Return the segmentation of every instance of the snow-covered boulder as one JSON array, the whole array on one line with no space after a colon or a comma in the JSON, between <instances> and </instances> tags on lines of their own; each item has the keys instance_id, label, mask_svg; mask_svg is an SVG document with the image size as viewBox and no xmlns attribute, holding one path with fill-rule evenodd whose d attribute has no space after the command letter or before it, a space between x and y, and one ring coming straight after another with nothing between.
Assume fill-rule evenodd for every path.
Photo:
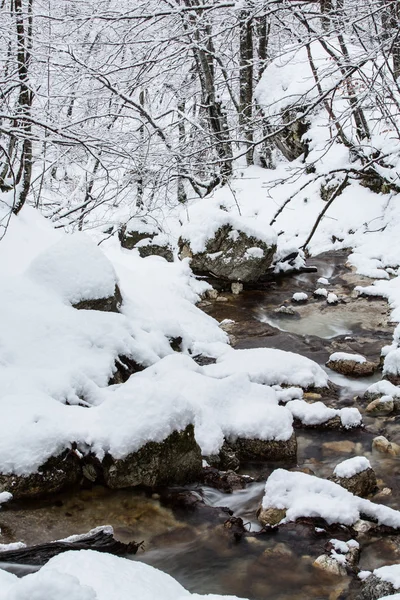
<instances>
[{"instance_id":1,"label":"snow-covered boulder","mask_svg":"<svg viewBox=\"0 0 400 600\"><path fill-rule=\"evenodd\" d=\"M160 256L169 262L173 262L173 250L167 236L159 230L155 224L149 223L141 220L127 226L122 226L118 232L119 239L122 247L128 249L137 249L142 258L153 255Z\"/></svg>"},{"instance_id":2,"label":"snow-covered boulder","mask_svg":"<svg viewBox=\"0 0 400 600\"><path fill-rule=\"evenodd\" d=\"M256 218L238 215L234 209L228 211L223 207L217 205L210 199L205 199L192 205L189 210L187 221L182 227L179 241L178 242L180 259L191 258L191 269L197 274L208 275L227 281L256 282L266 273L272 262L276 249L277 235L271 227L258 225Z\"/></svg>"},{"instance_id":3,"label":"snow-covered boulder","mask_svg":"<svg viewBox=\"0 0 400 600\"><path fill-rule=\"evenodd\" d=\"M335 352L330 356L326 366L331 369L343 375L357 377L362 377L371 375L378 369L378 364L368 361L364 356L356 354L351 354L343 352Z\"/></svg>"},{"instance_id":4,"label":"snow-covered boulder","mask_svg":"<svg viewBox=\"0 0 400 600\"><path fill-rule=\"evenodd\" d=\"M117 278L114 268L102 251L86 234L78 234L65 236L58 242L37 256L32 262L26 274L37 283L45 286L57 294L64 302L72 305L76 308L98 310L109 312L118 312L122 299L117 283Z\"/></svg>"},{"instance_id":5,"label":"snow-covered boulder","mask_svg":"<svg viewBox=\"0 0 400 600\"><path fill-rule=\"evenodd\" d=\"M364 457L354 457L341 462L335 468L331 480L340 485L355 495L364 497L374 492L376 488L376 475L372 468L368 459Z\"/></svg>"},{"instance_id":6,"label":"snow-covered boulder","mask_svg":"<svg viewBox=\"0 0 400 600\"><path fill-rule=\"evenodd\" d=\"M360 519L360 514L364 514L379 524L398 529L400 528L400 512L383 505L375 504L368 500L356 496L336 483L300 472L292 472L277 468L269 477L266 483L264 496L259 514L259 520L263 512L269 509L279 509L285 513L281 521L283 523L290 522L302 517L323 518L329 525L336 523L347 525L352 525Z\"/></svg>"},{"instance_id":7,"label":"snow-covered boulder","mask_svg":"<svg viewBox=\"0 0 400 600\"><path fill-rule=\"evenodd\" d=\"M180 255L181 259L189 257L191 261L191 267L194 273L202 275L210 275L222 280L248 282L256 282L266 273L271 264L276 249L276 245L269 245L257 237L248 235L242 231L235 230L228 224L218 229L215 233L206 243L205 250L201 252L194 252L189 241L181 237L179 241Z\"/></svg>"}]
</instances>

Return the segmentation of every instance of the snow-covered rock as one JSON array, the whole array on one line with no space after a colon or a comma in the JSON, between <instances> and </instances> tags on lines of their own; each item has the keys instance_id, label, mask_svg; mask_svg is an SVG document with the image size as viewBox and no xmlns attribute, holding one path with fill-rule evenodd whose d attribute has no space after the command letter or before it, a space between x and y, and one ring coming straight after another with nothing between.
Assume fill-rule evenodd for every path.
<instances>
[{"instance_id":1,"label":"snow-covered rock","mask_svg":"<svg viewBox=\"0 0 400 600\"><path fill-rule=\"evenodd\" d=\"M381 525L385 525L396 529L400 529L400 512L385 506L373 503L365 499L357 497L336 483L300 472L291 472L281 469L277 469L269 476L265 488L265 493L262 503L262 510L275 508L286 511L281 523L293 521L301 517L323 518L328 524L339 523L346 525L353 525L359 518L362 513L377 521Z\"/></svg>"},{"instance_id":2,"label":"snow-covered rock","mask_svg":"<svg viewBox=\"0 0 400 600\"><path fill-rule=\"evenodd\" d=\"M326 366L339 373L347 376L360 377L367 376L373 374L379 366L377 364L367 360L364 356L356 354L351 354L343 352L335 352L330 356Z\"/></svg>"},{"instance_id":3,"label":"snow-covered rock","mask_svg":"<svg viewBox=\"0 0 400 600\"><path fill-rule=\"evenodd\" d=\"M120 227L118 234L121 246L126 249L136 249L142 258L153 255L160 256L169 262L173 262L173 249L167 235L161 232L155 224L147 222L143 220L138 220L128 225Z\"/></svg>"},{"instance_id":4,"label":"snow-covered rock","mask_svg":"<svg viewBox=\"0 0 400 600\"><path fill-rule=\"evenodd\" d=\"M355 495L365 497L372 493L376 488L376 477L374 472L368 459L364 457L358 456L343 461L336 466L334 470L332 480L340 485Z\"/></svg>"},{"instance_id":5,"label":"snow-covered rock","mask_svg":"<svg viewBox=\"0 0 400 600\"><path fill-rule=\"evenodd\" d=\"M308 296L306 293L302 292L296 292L298 293L294 293L292 297L292 301L296 303L303 303L307 302L308 298Z\"/></svg>"},{"instance_id":6,"label":"snow-covered rock","mask_svg":"<svg viewBox=\"0 0 400 600\"><path fill-rule=\"evenodd\" d=\"M43 252L32 261L27 273L36 283L45 286L59 295L62 300L80 308L94 308L116 312L121 304L121 297L117 285L117 278L114 268L104 254L86 234L79 233L72 235L64 236L60 241ZM90 301L99 301L91 307Z\"/></svg>"},{"instance_id":7,"label":"snow-covered rock","mask_svg":"<svg viewBox=\"0 0 400 600\"><path fill-rule=\"evenodd\" d=\"M310 404L303 400L299 399L295 399L286 403L286 408L292 413L293 417L302 423L305 427L313 427L322 426L334 429L342 427L346 429L350 429L355 427L359 427L362 423L362 417L359 411L355 408L345 407L341 409L335 409L328 407L320 401L315 402Z\"/></svg>"},{"instance_id":8,"label":"snow-covered rock","mask_svg":"<svg viewBox=\"0 0 400 600\"><path fill-rule=\"evenodd\" d=\"M191 267L196 274L207 274L223 280L247 282L257 281L260 277L266 273L271 264L276 248L276 234L270 226L262 227L257 225L257 220L235 214L231 211L223 210L209 199L195 203L189 209L189 215L182 228L179 242L180 254L180 259L190 258Z\"/></svg>"}]
</instances>

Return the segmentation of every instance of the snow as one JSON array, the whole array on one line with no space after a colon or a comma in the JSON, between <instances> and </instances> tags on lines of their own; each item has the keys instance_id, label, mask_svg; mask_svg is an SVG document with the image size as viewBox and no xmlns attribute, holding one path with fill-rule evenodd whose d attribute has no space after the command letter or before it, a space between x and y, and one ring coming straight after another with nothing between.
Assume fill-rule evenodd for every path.
<instances>
[{"instance_id":1,"label":"snow","mask_svg":"<svg viewBox=\"0 0 400 600\"><path fill-rule=\"evenodd\" d=\"M318 288L314 291L314 295L317 296L319 296L327 298L328 294L327 290L324 288Z\"/></svg>"},{"instance_id":2,"label":"snow","mask_svg":"<svg viewBox=\"0 0 400 600\"><path fill-rule=\"evenodd\" d=\"M68 551L53 558L36 573L28 574L22 580L0 569L0 600L66 600L123 600L128 598L132 600L181 600L192 598L198 600L205 598L209 600L238 600L232 596L206 595L192 594L170 576L151 566L135 561L89 550Z\"/></svg>"},{"instance_id":3,"label":"snow","mask_svg":"<svg viewBox=\"0 0 400 600\"><path fill-rule=\"evenodd\" d=\"M353 476L366 470L371 468L371 465L368 459L364 457L354 457L343 461L336 466L334 470L334 475L341 478L349 478Z\"/></svg>"},{"instance_id":4,"label":"snow","mask_svg":"<svg viewBox=\"0 0 400 600\"><path fill-rule=\"evenodd\" d=\"M382 380L373 384L367 388L365 394L380 394L384 396L390 396L393 398L400 398L400 387L398 387L386 380Z\"/></svg>"},{"instance_id":5,"label":"snow","mask_svg":"<svg viewBox=\"0 0 400 600\"><path fill-rule=\"evenodd\" d=\"M317 283L321 284L322 285L329 285L329 280L323 277L321 277L317 279Z\"/></svg>"},{"instance_id":6,"label":"snow","mask_svg":"<svg viewBox=\"0 0 400 600\"><path fill-rule=\"evenodd\" d=\"M292 413L293 417L299 420L306 426L312 426L321 425L325 423L336 416L340 417L342 426L348 429L360 426L362 422L362 417L358 409L346 407L342 409L335 409L327 407L324 403L318 401L311 404L299 399L295 399L286 403L286 408Z\"/></svg>"},{"instance_id":7,"label":"snow","mask_svg":"<svg viewBox=\"0 0 400 600\"><path fill-rule=\"evenodd\" d=\"M327 296L327 303L330 304L336 304L338 301L338 297L335 293L329 292Z\"/></svg>"},{"instance_id":8,"label":"snow","mask_svg":"<svg viewBox=\"0 0 400 600\"><path fill-rule=\"evenodd\" d=\"M339 563L345 565L347 564L347 559L346 555L354 548L359 548L359 545L357 541L352 539L346 542L334 538L329 540L333 547L330 553L332 557Z\"/></svg>"},{"instance_id":9,"label":"snow","mask_svg":"<svg viewBox=\"0 0 400 600\"><path fill-rule=\"evenodd\" d=\"M291 472L281 469L276 469L268 478L262 503L264 509L272 508L286 509L286 515L281 523L293 521L301 517L324 518L328 524L339 523L346 525L352 525L360 518L360 514L364 514L368 517L375 520L381 525L386 525L397 529L400 528L400 512L385 506L373 503L365 499L355 496L339 485L333 482L300 472Z\"/></svg>"},{"instance_id":10,"label":"snow","mask_svg":"<svg viewBox=\"0 0 400 600\"><path fill-rule=\"evenodd\" d=\"M314 387L326 387L328 382L328 376L318 364L308 358L289 352L277 349L263 348L254 348L256 349L229 350L217 358L217 363L204 367L205 373L212 377L226 377L235 373L246 373L251 381L267 385L277 385L281 384L299 386L303 388Z\"/></svg>"},{"instance_id":11,"label":"snow","mask_svg":"<svg viewBox=\"0 0 400 600\"><path fill-rule=\"evenodd\" d=\"M364 356L357 354L353 354L342 352L336 352L332 354L331 354L329 358L329 361L335 362L342 361L350 361L354 363L358 363L361 364L367 362L366 358Z\"/></svg>"},{"instance_id":12,"label":"snow","mask_svg":"<svg viewBox=\"0 0 400 600\"><path fill-rule=\"evenodd\" d=\"M0 495L0 505L9 501L12 499L12 494L8 492L1 492Z\"/></svg>"},{"instance_id":13,"label":"snow","mask_svg":"<svg viewBox=\"0 0 400 600\"><path fill-rule=\"evenodd\" d=\"M66 235L58 242L46 250L33 260L27 271L27 275L31 277L33 281L50 288L60 295L63 300L72 304L76 304L82 300L108 298L114 295L117 280L114 268L104 254L86 234L76 233L72 235Z\"/></svg>"},{"instance_id":14,"label":"snow","mask_svg":"<svg viewBox=\"0 0 400 600\"><path fill-rule=\"evenodd\" d=\"M292 300L296 302L303 302L307 300L308 299L308 295L306 293L302 292L296 292L298 293L294 293L292 297Z\"/></svg>"}]
</instances>

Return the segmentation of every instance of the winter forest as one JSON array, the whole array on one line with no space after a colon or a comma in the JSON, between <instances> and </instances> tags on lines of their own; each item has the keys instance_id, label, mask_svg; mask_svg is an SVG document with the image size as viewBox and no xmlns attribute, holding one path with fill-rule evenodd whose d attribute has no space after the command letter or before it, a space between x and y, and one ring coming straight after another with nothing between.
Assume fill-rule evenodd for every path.
<instances>
[{"instance_id":1,"label":"winter forest","mask_svg":"<svg viewBox=\"0 0 400 600\"><path fill-rule=\"evenodd\" d=\"M0 0L0 600L202 600L400 600L400 0Z\"/></svg>"}]
</instances>

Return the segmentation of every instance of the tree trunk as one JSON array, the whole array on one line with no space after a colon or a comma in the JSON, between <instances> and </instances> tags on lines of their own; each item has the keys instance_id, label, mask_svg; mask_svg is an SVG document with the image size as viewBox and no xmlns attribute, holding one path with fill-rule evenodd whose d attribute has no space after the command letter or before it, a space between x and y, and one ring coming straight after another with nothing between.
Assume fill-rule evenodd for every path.
<instances>
[{"instance_id":1,"label":"tree trunk","mask_svg":"<svg viewBox=\"0 0 400 600\"><path fill-rule=\"evenodd\" d=\"M240 11L239 21L240 33L240 41L239 45L240 51L239 74L239 124L241 132L245 139L247 148L246 159L248 165L253 165L253 142L252 117L253 107L252 103L253 97L253 64L254 60L253 47L253 28L252 15L249 7Z\"/></svg>"}]
</instances>

